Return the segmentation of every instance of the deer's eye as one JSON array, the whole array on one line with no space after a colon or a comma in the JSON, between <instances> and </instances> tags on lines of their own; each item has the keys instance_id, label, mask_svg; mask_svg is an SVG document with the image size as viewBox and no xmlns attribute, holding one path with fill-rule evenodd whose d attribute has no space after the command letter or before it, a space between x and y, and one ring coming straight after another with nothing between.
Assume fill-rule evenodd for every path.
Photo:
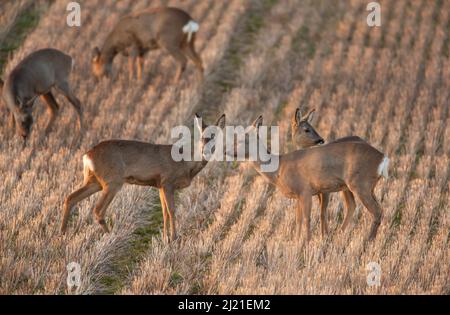
<instances>
[{"instance_id":1,"label":"deer's eye","mask_svg":"<svg viewBox=\"0 0 450 315\"><path fill-rule=\"evenodd\" d=\"M308 129L304 129L305 132L308 133L311 131Z\"/></svg>"}]
</instances>

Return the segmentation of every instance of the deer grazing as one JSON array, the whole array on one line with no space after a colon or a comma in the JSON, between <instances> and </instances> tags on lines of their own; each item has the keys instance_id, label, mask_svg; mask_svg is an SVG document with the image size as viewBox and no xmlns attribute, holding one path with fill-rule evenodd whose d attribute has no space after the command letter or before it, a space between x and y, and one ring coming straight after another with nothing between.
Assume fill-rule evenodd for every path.
<instances>
[{"instance_id":1,"label":"deer grazing","mask_svg":"<svg viewBox=\"0 0 450 315\"><path fill-rule=\"evenodd\" d=\"M120 53L125 56L129 57L128 62L130 81L134 76L134 71L137 58L137 76L140 81L142 77L143 56L149 51L161 48L165 50L177 61L179 65L176 76L176 82L180 80L182 74L186 68L187 60L191 60L195 64L201 79L203 76L203 68L202 61L194 48L196 33L199 29L199 25L192 18L189 14L180 9L167 7L144 10L140 12L130 14L122 18L107 37L101 50L96 47L94 50L94 56L92 62L92 70L95 77L110 76L112 72L112 64L116 55Z\"/></svg>"},{"instance_id":2,"label":"deer grazing","mask_svg":"<svg viewBox=\"0 0 450 315\"><path fill-rule=\"evenodd\" d=\"M69 78L73 65L73 59L68 55L56 49L44 49L33 52L23 59L11 72L7 77L3 85L3 97L10 114L9 120L12 127L17 126L18 134L23 137L24 141L27 139L33 122L32 109L35 99L39 96L46 105L50 116L44 133L48 134L54 122L59 109L59 105L52 93L51 89L56 88L64 95L74 108L78 116L78 126L80 134L82 129L82 112L80 102L70 89Z\"/></svg>"},{"instance_id":3,"label":"deer grazing","mask_svg":"<svg viewBox=\"0 0 450 315\"><path fill-rule=\"evenodd\" d=\"M320 194L348 190L357 196L373 217L372 225L369 235L369 240L375 239L382 216L382 211L374 195L374 189L381 176L388 178L388 171L389 159L382 153L363 141L342 141L295 151L287 154L279 155L279 166L277 170L272 172L263 172L261 167L263 163L258 160L250 162L256 171L277 187L286 197L298 200L296 215L297 237L301 235L301 226L304 219L306 228L306 238L309 242L311 237L310 226L310 215L312 200L312 196ZM262 124L262 116L259 116L247 132L249 136L237 143L238 148L244 145L248 157L249 138L258 137L259 128ZM236 150L226 153L236 155ZM265 149L267 154L272 154Z\"/></svg>"},{"instance_id":4,"label":"deer grazing","mask_svg":"<svg viewBox=\"0 0 450 315\"><path fill-rule=\"evenodd\" d=\"M299 149L303 149L324 143L324 141L320 135L314 129L310 124L312 120L315 109L311 109L305 116L302 116L300 109L297 108L291 120L291 135L293 143ZM321 192L317 194L319 200L320 208L321 233L323 238L328 234L327 214L326 210L329 202L329 193ZM349 190L342 190L341 193L347 209L347 213L342 226L342 230L344 231L348 225L353 215L356 205L353 193ZM364 140L357 136L349 136L334 140L330 143L345 142L347 141L352 142L364 142Z\"/></svg>"},{"instance_id":5,"label":"deer grazing","mask_svg":"<svg viewBox=\"0 0 450 315\"><path fill-rule=\"evenodd\" d=\"M69 195L65 200L61 231L65 233L70 212L73 206L80 201L101 190L102 194L93 211L96 220L101 226L105 233L109 231L104 218L106 210L113 199L125 183L139 185L155 187L159 189L159 194L162 207L164 224L163 235L165 240L172 240L176 239L175 215L174 194L176 190L188 187L193 179L207 164L207 159L196 161L174 161L171 155L172 145L162 145L136 141L122 140L108 140L98 144L83 155L84 182L82 187ZM203 133L207 126L198 124L200 117L196 114L195 121L195 127L202 136L198 145L202 152L205 142L215 141ZM222 115L215 124L220 128L225 128L225 115ZM168 238L167 227L168 221L170 221L170 238Z\"/></svg>"}]
</instances>

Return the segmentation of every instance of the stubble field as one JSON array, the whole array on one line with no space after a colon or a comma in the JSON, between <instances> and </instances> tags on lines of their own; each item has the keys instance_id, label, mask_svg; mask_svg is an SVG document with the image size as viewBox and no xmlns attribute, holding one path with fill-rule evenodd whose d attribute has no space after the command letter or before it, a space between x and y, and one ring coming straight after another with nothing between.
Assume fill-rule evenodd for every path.
<instances>
[{"instance_id":1,"label":"stubble field","mask_svg":"<svg viewBox=\"0 0 450 315\"><path fill-rule=\"evenodd\" d=\"M81 1L83 26L71 28L66 25L66 1L56 0L41 14L39 22L6 64L4 73L8 73L24 56L40 48L53 47L68 53L76 60L71 86L83 105L86 128L79 148L69 147L76 129L75 114L65 99L58 94L62 109L51 134L45 139L43 132L47 117L44 106L37 100L34 112L35 122L31 138L25 149L7 126L6 109L0 105L0 175L0 294L66 294L70 293L155 294L450 294L449 242L450 108L450 1L382 0L382 26L370 28L366 23L366 1L227 0ZM383 219L376 240L370 243L364 241L371 223L371 217L358 200L354 219L345 233L340 230L344 211L341 195L333 193L329 206L330 233L326 239L321 239L318 203L314 198L312 213L312 241L295 238L295 202L286 198L244 163L210 162L187 189L176 195L177 224L180 236L176 242L167 245L161 239L162 215L157 190L135 186L125 186L109 207L106 218L113 231L105 235L92 218L92 209L99 195L95 195L79 204L74 210L67 235L61 237L59 229L64 198L82 183L82 154L99 141L112 138L136 139L158 143L170 143L170 128L182 124L192 125L194 112L202 113L209 122L226 112L228 125L247 125L262 113L266 125L280 125L281 152L295 150L290 141L290 119L297 107L317 110L314 127L327 141L349 135L358 135L386 154L391 160L389 180L380 180L375 192L383 209ZM114 61L115 80L95 83L90 72L91 50L102 44L107 34L123 14L150 6L174 5L188 11L200 24L196 45L205 65L205 80L198 83L194 67L190 63L179 85L172 84L177 65L162 51L151 52L145 59L143 81L129 81L125 58L119 57ZM81 265L81 286L72 292L67 289L67 265L72 261ZM381 268L381 286L369 286L367 264L377 262ZM0 18L6 24L16 6L3 6Z\"/></svg>"}]
</instances>

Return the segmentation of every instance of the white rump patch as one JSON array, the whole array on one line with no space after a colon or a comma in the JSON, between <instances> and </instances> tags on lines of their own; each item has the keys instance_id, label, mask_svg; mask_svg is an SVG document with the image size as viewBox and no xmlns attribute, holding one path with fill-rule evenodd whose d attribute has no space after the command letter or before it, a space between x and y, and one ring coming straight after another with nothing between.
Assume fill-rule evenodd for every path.
<instances>
[{"instance_id":1,"label":"white rump patch","mask_svg":"<svg viewBox=\"0 0 450 315\"><path fill-rule=\"evenodd\" d=\"M190 20L183 28L183 33L187 33L188 34L188 38L187 41L189 42L191 41L192 33L194 33L198 31L199 29L199 24L196 22L192 20Z\"/></svg>"},{"instance_id":2,"label":"white rump patch","mask_svg":"<svg viewBox=\"0 0 450 315\"><path fill-rule=\"evenodd\" d=\"M388 174L389 160L390 159L386 156L385 155L381 163L379 164L377 172L378 172L378 175L382 176L386 179L388 179Z\"/></svg>"},{"instance_id":3,"label":"white rump patch","mask_svg":"<svg viewBox=\"0 0 450 315\"><path fill-rule=\"evenodd\" d=\"M89 171L94 171L94 166L92 161L86 153L84 156L83 154L83 163L84 169L91 170Z\"/></svg>"}]
</instances>

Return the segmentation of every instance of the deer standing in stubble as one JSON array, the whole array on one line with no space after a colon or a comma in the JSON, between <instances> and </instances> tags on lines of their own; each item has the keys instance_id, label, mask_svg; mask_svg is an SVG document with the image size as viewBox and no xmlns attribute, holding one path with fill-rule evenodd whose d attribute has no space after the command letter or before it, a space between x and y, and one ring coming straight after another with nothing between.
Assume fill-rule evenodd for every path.
<instances>
[{"instance_id":1,"label":"deer standing in stubble","mask_svg":"<svg viewBox=\"0 0 450 315\"><path fill-rule=\"evenodd\" d=\"M73 67L73 59L68 55L56 49L43 49L34 52L23 59L11 72L7 77L3 85L3 97L9 112L10 128L16 126L18 134L26 140L30 132L31 127L33 123L32 110L35 99L38 97L46 104L50 117L44 133L48 134L54 122L59 109L59 105L50 89L55 88L63 94L74 108L78 116L78 126L80 134L82 129L82 112L80 102L70 89L69 81L69 77Z\"/></svg>"},{"instance_id":2,"label":"deer standing in stubble","mask_svg":"<svg viewBox=\"0 0 450 315\"><path fill-rule=\"evenodd\" d=\"M311 125L315 109L311 109L305 116L302 116L300 109L297 108L291 120L291 135L293 143L299 149L303 149L324 143L323 139ZM319 200L320 208L321 234L323 238L328 234L327 213L327 208L329 201L329 193L322 192L317 194ZM353 193L349 190L342 190L341 193L347 209L347 214L342 225L342 231L344 231L348 225L353 215L356 205ZM340 138L328 143L347 142L364 142L364 140L357 136L349 136L347 137Z\"/></svg>"},{"instance_id":3,"label":"deer standing in stubble","mask_svg":"<svg viewBox=\"0 0 450 315\"><path fill-rule=\"evenodd\" d=\"M73 206L82 200L97 192L102 191L100 199L93 210L94 216L105 232L109 231L104 216L109 205L125 183L146 186L158 187L163 214L164 226L163 232L164 239L172 240L176 238L174 195L176 190L188 187L193 179L206 165L209 160L205 159L198 161L183 161L176 162L172 157L172 145L162 145L136 141L122 140L108 140L98 144L83 155L84 182L82 187L69 195L65 200L61 231L65 233L70 212ZM196 115L195 120L195 127L202 136L197 146L203 151L205 144L215 141L203 134L207 126L198 124L200 117ZM225 115L222 115L215 124L220 128L225 128ZM168 220L170 224L170 238L168 238L167 230Z\"/></svg>"},{"instance_id":4,"label":"deer standing in stubble","mask_svg":"<svg viewBox=\"0 0 450 315\"><path fill-rule=\"evenodd\" d=\"M92 70L95 77L110 76L112 72L112 64L116 55L120 53L125 56L129 56L128 63L130 81L134 76L134 70L137 62L137 76L140 81L142 77L143 56L149 51L161 48L168 52L179 64L176 76L177 83L186 68L187 60L191 60L195 65L198 70L200 79L203 78L203 67L201 59L195 50L195 42L196 36L199 26L188 13L176 8L165 7L144 10L140 12L130 14L122 18L107 37L101 49L95 48L92 63Z\"/></svg>"},{"instance_id":5,"label":"deer standing in stubble","mask_svg":"<svg viewBox=\"0 0 450 315\"><path fill-rule=\"evenodd\" d=\"M355 141L342 141L296 151L276 156L279 160L279 166L277 170L272 172L262 172L263 163L258 160L250 162L256 171L277 187L286 197L298 200L296 215L297 237L301 235L301 224L305 221L307 242L311 239L310 224L310 214L313 195L349 190L359 198L365 207L371 214L373 218L372 225L369 235L369 240L375 239L382 216L382 211L374 195L374 189L381 176L388 178L388 171L389 159L383 154L365 142ZM258 130L262 123L262 115L255 120L247 133L252 136L238 142L238 149L243 146L248 157L249 138L258 138ZM226 153L236 156L237 150ZM272 155L265 148L267 155Z\"/></svg>"}]
</instances>

